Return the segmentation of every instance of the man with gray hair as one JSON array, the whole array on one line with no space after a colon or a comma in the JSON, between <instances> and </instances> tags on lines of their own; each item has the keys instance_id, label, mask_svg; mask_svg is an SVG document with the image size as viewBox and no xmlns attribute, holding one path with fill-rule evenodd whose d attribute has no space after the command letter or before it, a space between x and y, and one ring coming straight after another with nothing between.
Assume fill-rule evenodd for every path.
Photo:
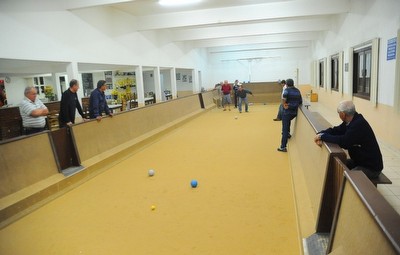
<instances>
[{"instance_id":1,"label":"man with gray hair","mask_svg":"<svg viewBox=\"0 0 400 255\"><path fill-rule=\"evenodd\" d=\"M347 167L352 170L359 170L364 172L368 178L372 179L378 177L383 168L383 164L382 155L374 133L370 125L361 114L357 113L355 106L352 101L343 101L338 104L337 111L340 118L343 122L339 125L319 132L314 139L315 143L320 146L322 145L322 141L337 144L342 148L348 150L350 158L346 163Z\"/></svg>"},{"instance_id":2,"label":"man with gray hair","mask_svg":"<svg viewBox=\"0 0 400 255\"><path fill-rule=\"evenodd\" d=\"M25 136L28 135L44 131L46 123L46 117L49 112L47 108L41 101L37 96L37 92L36 88L32 87L26 87L24 91L25 96L20 105L19 108L23 126Z\"/></svg>"}]
</instances>

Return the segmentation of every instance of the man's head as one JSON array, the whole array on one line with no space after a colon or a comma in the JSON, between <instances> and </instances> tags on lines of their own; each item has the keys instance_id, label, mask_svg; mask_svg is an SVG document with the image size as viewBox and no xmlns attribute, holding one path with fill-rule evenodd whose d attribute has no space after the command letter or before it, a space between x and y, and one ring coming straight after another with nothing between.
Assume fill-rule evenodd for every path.
<instances>
[{"instance_id":1,"label":"man's head","mask_svg":"<svg viewBox=\"0 0 400 255\"><path fill-rule=\"evenodd\" d=\"M228 80L224 80L224 84L228 84Z\"/></svg>"},{"instance_id":2,"label":"man's head","mask_svg":"<svg viewBox=\"0 0 400 255\"><path fill-rule=\"evenodd\" d=\"M243 86L241 84L238 88L239 91L242 91L243 90Z\"/></svg>"},{"instance_id":3,"label":"man's head","mask_svg":"<svg viewBox=\"0 0 400 255\"><path fill-rule=\"evenodd\" d=\"M341 101L338 106L337 109L337 111L341 120L347 122L347 123L351 121L356 111L354 103L351 101Z\"/></svg>"},{"instance_id":4,"label":"man's head","mask_svg":"<svg viewBox=\"0 0 400 255\"><path fill-rule=\"evenodd\" d=\"M37 91L35 87L26 87L24 91L24 93L25 97L26 97L33 102L36 100L37 95Z\"/></svg>"},{"instance_id":5,"label":"man's head","mask_svg":"<svg viewBox=\"0 0 400 255\"><path fill-rule=\"evenodd\" d=\"M286 80L284 79L283 78L280 82L280 83L282 86L286 85Z\"/></svg>"},{"instance_id":6,"label":"man's head","mask_svg":"<svg viewBox=\"0 0 400 255\"><path fill-rule=\"evenodd\" d=\"M286 81L286 85L289 87L293 87L294 86L294 82L293 79L287 79Z\"/></svg>"},{"instance_id":7,"label":"man's head","mask_svg":"<svg viewBox=\"0 0 400 255\"><path fill-rule=\"evenodd\" d=\"M70 87L71 92L76 93L78 91L79 87L79 83L76 79L72 79L69 84L69 89Z\"/></svg>"},{"instance_id":8,"label":"man's head","mask_svg":"<svg viewBox=\"0 0 400 255\"><path fill-rule=\"evenodd\" d=\"M97 89L98 89L103 92L106 90L106 81L104 80L99 80L97 84Z\"/></svg>"}]
</instances>

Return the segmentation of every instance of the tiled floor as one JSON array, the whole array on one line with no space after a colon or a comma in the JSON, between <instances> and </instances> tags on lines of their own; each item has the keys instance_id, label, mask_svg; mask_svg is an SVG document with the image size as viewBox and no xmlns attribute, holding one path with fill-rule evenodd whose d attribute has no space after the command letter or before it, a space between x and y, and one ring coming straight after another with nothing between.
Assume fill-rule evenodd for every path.
<instances>
[{"instance_id":1,"label":"tiled floor","mask_svg":"<svg viewBox=\"0 0 400 255\"><path fill-rule=\"evenodd\" d=\"M379 141L381 151L383 155L384 164L384 168L383 172L393 183L389 185L378 185L378 190L400 215L400 149L394 147L379 140L378 136L378 143ZM341 123L335 110L328 109L318 103L312 102L308 110L318 112L323 115L325 119L333 125L337 125Z\"/></svg>"}]
</instances>

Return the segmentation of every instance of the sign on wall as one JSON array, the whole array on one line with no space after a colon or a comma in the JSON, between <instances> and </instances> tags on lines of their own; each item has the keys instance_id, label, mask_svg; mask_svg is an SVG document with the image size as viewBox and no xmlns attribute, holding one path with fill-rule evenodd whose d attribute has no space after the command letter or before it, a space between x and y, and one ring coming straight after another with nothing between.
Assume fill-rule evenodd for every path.
<instances>
[{"instance_id":1,"label":"sign on wall","mask_svg":"<svg viewBox=\"0 0 400 255\"><path fill-rule=\"evenodd\" d=\"M397 37L394 38L390 39L389 38L387 45L387 60L391 60L396 58L396 49L397 41Z\"/></svg>"}]
</instances>

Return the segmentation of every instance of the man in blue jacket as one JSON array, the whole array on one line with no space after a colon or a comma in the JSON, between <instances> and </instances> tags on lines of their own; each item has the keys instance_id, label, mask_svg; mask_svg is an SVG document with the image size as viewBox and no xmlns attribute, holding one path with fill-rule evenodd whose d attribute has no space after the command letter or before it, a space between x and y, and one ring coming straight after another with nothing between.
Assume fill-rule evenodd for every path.
<instances>
[{"instance_id":1,"label":"man in blue jacket","mask_svg":"<svg viewBox=\"0 0 400 255\"><path fill-rule=\"evenodd\" d=\"M361 170L371 179L378 177L383 168L383 164L382 155L374 133L371 127L362 115L356 112L355 106L352 101L341 101L337 109L340 118L343 122L338 126L321 131L317 135L313 140L320 146L322 145L322 141L337 144L342 148L347 150L351 159L348 159L346 164L349 169L354 170Z\"/></svg>"},{"instance_id":2,"label":"man in blue jacket","mask_svg":"<svg viewBox=\"0 0 400 255\"><path fill-rule=\"evenodd\" d=\"M99 80L97 84L97 89L93 90L90 95L89 106L89 114L91 119L96 119L99 121L101 120L103 111L106 115L108 115L112 117L112 113L110 111L106 100L104 91L106 90L106 81L104 80Z\"/></svg>"},{"instance_id":3,"label":"man in blue jacket","mask_svg":"<svg viewBox=\"0 0 400 255\"><path fill-rule=\"evenodd\" d=\"M294 88L294 83L293 79L287 79L286 84L287 88L283 91L282 96L283 113L282 116L282 131L281 146L277 150L281 152L287 152L287 148L286 148L288 140L291 136L290 133L290 129L291 121L297 116L298 108L302 103L302 97L300 92L295 86Z\"/></svg>"}]
</instances>

